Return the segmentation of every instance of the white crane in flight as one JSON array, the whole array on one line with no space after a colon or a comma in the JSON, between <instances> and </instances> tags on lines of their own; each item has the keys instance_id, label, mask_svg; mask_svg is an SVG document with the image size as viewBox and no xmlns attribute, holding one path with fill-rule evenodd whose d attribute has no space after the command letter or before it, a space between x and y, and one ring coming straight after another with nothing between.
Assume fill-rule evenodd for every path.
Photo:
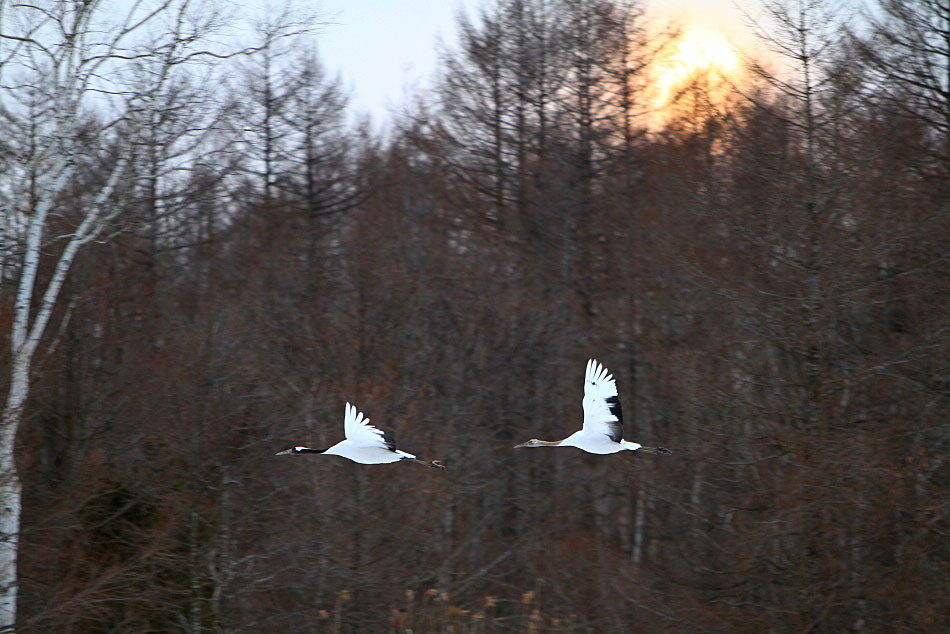
<instances>
[{"instance_id":1,"label":"white crane in flight","mask_svg":"<svg viewBox=\"0 0 950 634\"><path fill-rule=\"evenodd\" d=\"M635 442L623 440L623 430L622 413L614 378L601 364L591 358L587 364L583 402L584 418L582 429L559 441L547 441L532 439L514 448L552 446L575 447L587 452L597 454L610 454L625 450L638 451L662 455L671 455L671 451L662 447L645 447Z\"/></svg>"},{"instance_id":2,"label":"white crane in flight","mask_svg":"<svg viewBox=\"0 0 950 634\"><path fill-rule=\"evenodd\" d=\"M345 406L344 431L346 439L326 449L314 449L298 445L274 455L318 454L339 456L361 464L384 464L407 460L442 470L446 468L437 459L430 462L418 459L415 455L396 449L394 437L370 424L369 419L347 402Z\"/></svg>"}]
</instances>

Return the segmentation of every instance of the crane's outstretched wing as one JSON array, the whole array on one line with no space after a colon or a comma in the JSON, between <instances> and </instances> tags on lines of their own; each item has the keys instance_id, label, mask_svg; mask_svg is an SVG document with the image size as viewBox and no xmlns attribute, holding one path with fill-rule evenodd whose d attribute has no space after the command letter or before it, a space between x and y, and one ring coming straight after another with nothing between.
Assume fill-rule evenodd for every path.
<instances>
[{"instance_id":1,"label":"crane's outstretched wing","mask_svg":"<svg viewBox=\"0 0 950 634\"><path fill-rule=\"evenodd\" d=\"M391 435L370 424L370 420L367 418L352 405L347 402L345 408L344 430L346 439L361 446L370 447L378 447L395 451L395 440Z\"/></svg>"},{"instance_id":2,"label":"crane's outstretched wing","mask_svg":"<svg viewBox=\"0 0 950 634\"><path fill-rule=\"evenodd\" d=\"M585 381L585 394L583 400L584 419L583 428L586 433L603 434L616 442L622 441L623 433L622 413L614 378L601 364L591 358L587 365Z\"/></svg>"}]
</instances>

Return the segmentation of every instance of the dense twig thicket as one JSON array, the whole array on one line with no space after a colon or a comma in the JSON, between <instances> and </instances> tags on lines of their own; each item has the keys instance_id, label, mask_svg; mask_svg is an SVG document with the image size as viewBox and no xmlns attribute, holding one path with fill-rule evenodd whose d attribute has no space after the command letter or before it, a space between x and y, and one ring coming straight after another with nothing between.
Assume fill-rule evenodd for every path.
<instances>
[{"instance_id":1,"label":"dense twig thicket","mask_svg":"<svg viewBox=\"0 0 950 634\"><path fill-rule=\"evenodd\" d=\"M881 2L880 19L859 35L836 29L818 2L769 2L762 35L788 59L780 75L758 64L739 94L717 103L694 81L662 130L645 126L644 72L666 41L648 38L639 5L621 0L502 0L460 23L460 47L444 51L439 82L385 142L346 124L346 99L310 56L287 53L244 68L246 79L216 117L213 147L187 169L136 180L114 234L78 255L33 371L33 388L16 446L24 499L19 561L19 632L934 632L950 627L950 156L949 41L950 10L934 1ZM527 437L559 438L580 426L583 364L593 355L617 376L628 439L673 449L672 458L632 453L594 457L571 449L511 450ZM324 457L275 458L272 454L293 444L327 446L340 438L347 399L414 453L446 462L445 473L411 464L370 467ZM0 322L8 337L18 267L18 209L4 227ZM82 195L109 166L81 165L58 203L59 221L69 226Z\"/></svg>"}]
</instances>

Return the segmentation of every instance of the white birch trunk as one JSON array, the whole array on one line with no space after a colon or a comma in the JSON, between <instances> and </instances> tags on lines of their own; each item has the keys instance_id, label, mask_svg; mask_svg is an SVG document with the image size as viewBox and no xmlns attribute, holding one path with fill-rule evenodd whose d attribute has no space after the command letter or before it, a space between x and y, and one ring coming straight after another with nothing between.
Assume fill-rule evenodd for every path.
<instances>
[{"instance_id":1,"label":"white birch trunk","mask_svg":"<svg viewBox=\"0 0 950 634\"><path fill-rule=\"evenodd\" d=\"M19 529L21 510L21 487L15 463L14 444L25 403L29 393L29 376L33 355L65 275L62 264L57 267L32 328L30 322L30 312L46 217L53 202L53 196L48 193L35 210L28 229L24 260L17 292L11 336L11 368L8 394L3 410L0 431L0 627L10 627L15 624L17 593L17 560ZM68 162L59 171L54 185L65 185L72 172ZM69 251L68 246L64 258Z\"/></svg>"},{"instance_id":2,"label":"white birch trunk","mask_svg":"<svg viewBox=\"0 0 950 634\"><path fill-rule=\"evenodd\" d=\"M53 203L53 195L48 195L33 214L28 231L24 261L17 293L11 339L11 379L0 430L0 627L14 626L16 610L16 565L21 504L21 487L14 459L15 439L30 388L30 372L34 354L48 323L67 274L80 247L99 233L102 229L103 211L128 163L127 159L120 159L116 163L107 182L100 191L83 221L70 239L57 263L52 277L44 293L34 320L30 321L30 314L46 216ZM67 181L73 169L63 169L58 180Z\"/></svg>"},{"instance_id":3,"label":"white birch trunk","mask_svg":"<svg viewBox=\"0 0 950 634\"><path fill-rule=\"evenodd\" d=\"M9 243L8 227L9 209L6 201L0 201L0 287L2 287L5 278L6 262L6 254Z\"/></svg>"},{"instance_id":4,"label":"white birch trunk","mask_svg":"<svg viewBox=\"0 0 950 634\"><path fill-rule=\"evenodd\" d=\"M28 122L35 139L44 140L37 147L23 148L23 160L4 172L7 196L0 204L0 281L11 237L6 230L19 219L27 223L11 330L11 361L9 389L0 420L0 631L15 627L17 596L17 556L22 492L14 457L15 440L29 394L32 360L52 315L63 284L81 246L99 236L122 204L112 202L142 145L141 134L156 113L172 109L176 104L163 102L165 87L175 80L175 69L203 59L221 60L258 51L261 47L221 50L209 38L224 25L217 14L203 12L201 3L190 0L160 0L154 3L128 3L124 10L110 13L99 1L42 3L41 11L31 4L0 0L0 79L10 67L20 76L13 82L0 82L0 90L9 85L25 86L50 103L43 116L9 110L9 116ZM53 236L65 244L40 299L36 284L48 217L75 176L78 158L75 138L88 122L81 114L88 96L94 93L101 99L110 94L113 118L88 137L102 143L102 148L83 149L88 156L116 156L107 179L82 211L82 220L72 234ZM310 30L309 15L295 18L285 15L274 27L274 40ZM124 74L109 66L134 63L138 71L132 84L123 84ZM151 27L158 21L172 25L160 29L158 37ZM109 107L99 101L97 111ZM115 80L117 85L101 85Z\"/></svg>"},{"instance_id":5,"label":"white birch trunk","mask_svg":"<svg viewBox=\"0 0 950 634\"><path fill-rule=\"evenodd\" d=\"M17 586L16 568L21 507L21 486L14 462L13 441L28 388L28 366L15 362L12 375L9 395L3 412L2 425L0 432L0 491L0 627L12 626L16 620Z\"/></svg>"}]
</instances>

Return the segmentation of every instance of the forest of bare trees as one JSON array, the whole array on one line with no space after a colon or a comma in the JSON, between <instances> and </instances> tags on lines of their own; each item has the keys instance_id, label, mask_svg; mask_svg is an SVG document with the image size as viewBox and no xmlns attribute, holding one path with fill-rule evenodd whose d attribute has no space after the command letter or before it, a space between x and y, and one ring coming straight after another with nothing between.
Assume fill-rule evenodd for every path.
<instances>
[{"instance_id":1,"label":"forest of bare trees","mask_svg":"<svg viewBox=\"0 0 950 634\"><path fill-rule=\"evenodd\" d=\"M260 20L239 46L229 46L227 16L207 3L181 0L129 4L128 15L101 2L0 2L0 365L4 404L0 444L0 631L39 633L438 632L455 633L950 632L950 9L945 0L870 0L845 16L821 0L762 0L750 25L758 38L741 78L715 79L712 68L684 80L659 119L649 89L653 70L680 34L675 26L657 29L638 0L494 0L457 20L458 43L441 45L438 74L383 135L352 117L347 93L311 47L316 20L295 11ZM529 438L562 438L580 427L584 364L594 356L617 377L627 439L671 448L673 455L589 455L574 449L511 449ZM406 463L370 467L327 456L274 457L292 444L326 447L342 438L345 401L352 402L414 454L446 463L446 472Z\"/></svg>"}]
</instances>

